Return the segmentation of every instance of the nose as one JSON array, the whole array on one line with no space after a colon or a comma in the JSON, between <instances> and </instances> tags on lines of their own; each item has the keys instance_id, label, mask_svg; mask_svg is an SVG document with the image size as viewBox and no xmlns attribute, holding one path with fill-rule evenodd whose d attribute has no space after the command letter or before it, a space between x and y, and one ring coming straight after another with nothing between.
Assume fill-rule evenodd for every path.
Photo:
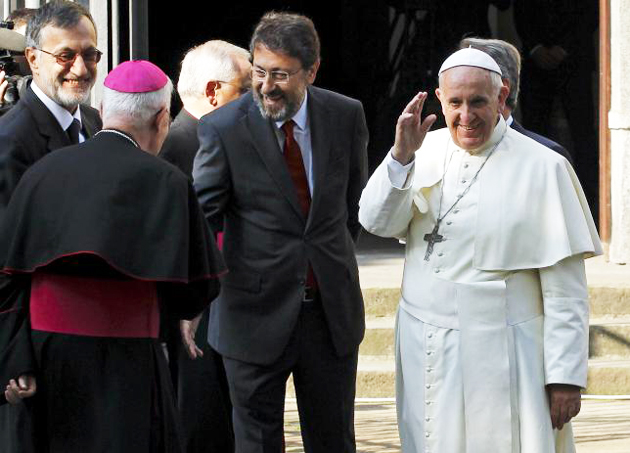
<instances>
[{"instance_id":1,"label":"nose","mask_svg":"<svg viewBox=\"0 0 630 453\"><path fill-rule=\"evenodd\" d=\"M267 74L265 78L262 82L262 86L261 90L264 94L272 92L275 87L275 83L273 79L270 74Z\"/></svg>"},{"instance_id":2,"label":"nose","mask_svg":"<svg viewBox=\"0 0 630 453\"><path fill-rule=\"evenodd\" d=\"M474 119L474 115L472 110L470 106L466 103L463 103L460 108L459 110L460 122L467 125Z\"/></svg>"},{"instance_id":3,"label":"nose","mask_svg":"<svg viewBox=\"0 0 630 453\"><path fill-rule=\"evenodd\" d=\"M82 55L78 53L70 69L73 74L79 77L86 75L89 72Z\"/></svg>"}]
</instances>

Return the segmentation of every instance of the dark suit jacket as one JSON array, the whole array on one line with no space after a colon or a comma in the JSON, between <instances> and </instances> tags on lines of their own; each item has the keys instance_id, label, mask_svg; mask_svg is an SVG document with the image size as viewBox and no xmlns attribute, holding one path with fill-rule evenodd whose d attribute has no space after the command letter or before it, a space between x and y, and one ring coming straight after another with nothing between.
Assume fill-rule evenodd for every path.
<instances>
[{"instance_id":1,"label":"dark suit jacket","mask_svg":"<svg viewBox=\"0 0 630 453\"><path fill-rule=\"evenodd\" d=\"M222 355L249 363L270 364L282 353L296 324L302 303L307 267L310 261L318 283L324 312L335 349L339 357L354 352L363 338L365 323L354 245L360 230L358 219L358 201L367 178L367 160L366 151L368 136L363 109L360 102L326 90L309 86L308 108L313 154L314 193L308 218L301 211L296 192L270 121L262 117L250 93L201 118L199 129L200 148L195 159L193 172L195 188L206 217L214 228L225 223L223 253L229 272L222 283L221 293L211 307L209 342Z\"/></svg>"},{"instance_id":2,"label":"dark suit jacket","mask_svg":"<svg viewBox=\"0 0 630 453\"><path fill-rule=\"evenodd\" d=\"M524 128L522 125L515 120L514 119L510 127L518 132L531 138L537 142L549 148L558 153L564 157L573 165L573 160L569 152L563 146L556 142L534 132Z\"/></svg>"},{"instance_id":3,"label":"dark suit jacket","mask_svg":"<svg viewBox=\"0 0 630 453\"><path fill-rule=\"evenodd\" d=\"M18 103L6 114L0 118L0 220L4 215L4 211L14 190L23 174L31 165L50 152L62 147L71 145L69 138L52 114L29 87L25 92ZM82 105L81 109L83 130L86 137L90 137L103 127L97 111L91 107Z\"/></svg>"},{"instance_id":4,"label":"dark suit jacket","mask_svg":"<svg viewBox=\"0 0 630 453\"><path fill-rule=\"evenodd\" d=\"M191 178L194 158L199 147L199 143L197 135L198 120L183 108L172 122L169 133L163 145L159 155L164 159L176 166Z\"/></svg>"}]
</instances>

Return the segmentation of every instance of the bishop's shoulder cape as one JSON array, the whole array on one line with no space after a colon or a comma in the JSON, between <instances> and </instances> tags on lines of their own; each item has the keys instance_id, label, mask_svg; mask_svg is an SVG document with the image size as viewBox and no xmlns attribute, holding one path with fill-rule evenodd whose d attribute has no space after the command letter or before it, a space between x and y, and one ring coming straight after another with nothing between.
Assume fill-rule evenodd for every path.
<instances>
[{"instance_id":1,"label":"bishop's shoulder cape","mask_svg":"<svg viewBox=\"0 0 630 453\"><path fill-rule=\"evenodd\" d=\"M57 150L42 158L25 173L13 194L0 229L0 270L13 277L0 279L0 382L6 383L20 373L33 370L34 365L29 353L27 313L31 273L47 265L57 271L97 277L106 271L127 277L157 283L159 296L169 313L180 318L191 318L201 311L219 292L218 276L225 270L221 256L209 231L190 182L182 172L172 165L135 147L129 140L113 133L102 133L79 145Z\"/></svg>"}]
</instances>

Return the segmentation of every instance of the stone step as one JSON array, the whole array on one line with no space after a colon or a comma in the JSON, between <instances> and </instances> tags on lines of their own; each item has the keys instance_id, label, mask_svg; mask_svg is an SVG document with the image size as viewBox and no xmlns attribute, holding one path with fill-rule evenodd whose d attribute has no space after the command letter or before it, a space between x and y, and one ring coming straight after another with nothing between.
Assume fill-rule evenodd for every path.
<instances>
[{"instance_id":1,"label":"stone step","mask_svg":"<svg viewBox=\"0 0 630 453\"><path fill-rule=\"evenodd\" d=\"M357 378L357 397L395 397L395 364L393 356L373 356L371 357L360 357ZM589 361L588 386L584 393L594 395L630 395L630 360L607 360L593 359Z\"/></svg>"},{"instance_id":2,"label":"stone step","mask_svg":"<svg viewBox=\"0 0 630 453\"><path fill-rule=\"evenodd\" d=\"M630 288L610 286L589 286L589 298L591 314L592 317L619 317L630 315ZM364 287L362 291L365 303L367 318L374 318L390 316L395 316L400 296L400 289L383 287L375 288Z\"/></svg>"},{"instance_id":3,"label":"stone step","mask_svg":"<svg viewBox=\"0 0 630 453\"><path fill-rule=\"evenodd\" d=\"M395 361L393 356L360 356L357 377L357 397L372 398L387 398L395 396ZM589 361L588 380L588 386L583 394L596 395L630 395L630 360L592 359ZM296 397L292 381L290 378L287 389L287 396Z\"/></svg>"},{"instance_id":4,"label":"stone step","mask_svg":"<svg viewBox=\"0 0 630 453\"><path fill-rule=\"evenodd\" d=\"M625 358L630 359L630 315L618 317L601 317L591 318L589 341L589 358ZM381 356L394 354L394 332L395 318L391 316L371 317L366 320L366 335L360 347L360 356Z\"/></svg>"}]
</instances>

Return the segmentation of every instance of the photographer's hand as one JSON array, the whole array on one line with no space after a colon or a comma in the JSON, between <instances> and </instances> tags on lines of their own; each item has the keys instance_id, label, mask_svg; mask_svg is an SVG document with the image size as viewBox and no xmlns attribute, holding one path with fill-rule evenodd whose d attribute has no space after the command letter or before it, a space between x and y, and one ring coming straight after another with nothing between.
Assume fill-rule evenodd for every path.
<instances>
[{"instance_id":1,"label":"photographer's hand","mask_svg":"<svg viewBox=\"0 0 630 453\"><path fill-rule=\"evenodd\" d=\"M0 70L0 106L1 108L4 104L4 98L6 91L8 87L8 83L6 79L5 78L5 72Z\"/></svg>"}]
</instances>

